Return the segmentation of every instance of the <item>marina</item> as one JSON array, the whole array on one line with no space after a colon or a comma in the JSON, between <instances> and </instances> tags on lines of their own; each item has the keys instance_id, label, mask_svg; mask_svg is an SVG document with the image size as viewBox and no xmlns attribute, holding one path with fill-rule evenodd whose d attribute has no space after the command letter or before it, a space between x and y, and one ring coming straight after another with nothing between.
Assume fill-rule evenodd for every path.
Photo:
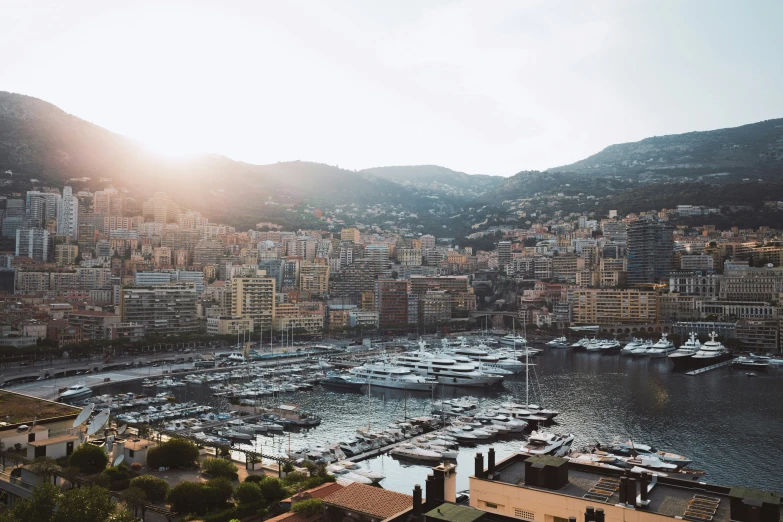
<instances>
[{"instance_id":1,"label":"marina","mask_svg":"<svg viewBox=\"0 0 783 522\"><path fill-rule=\"evenodd\" d=\"M759 379L749 380L728 359L695 379L672 371L668 357L620 357L622 347L580 351L551 345L539 349L529 344L515 356L524 371L495 374L493 386L459 386L434 379L435 367L458 368L471 375L482 371L480 365L513 351L505 345L461 341L449 346L424 346L417 342L389 357L383 349L325 359L270 361L180 375L159 376L94 386L91 401L111 410L116 420L132 425L147 424L165 434L187 436L206 444L231 445L238 450L284 459L323 460L344 479L369 480L357 471L375 472L385 477L379 483L390 490L425 472L433 462L447 459L468 465L473 453L493 446L500 458L525 449L532 452L563 441L551 454L560 454L605 467L640 467L678 473L677 468L653 455L614 455L595 445L621 439L657 446L686 455L694 470L704 470L710 480L729 481L735 459L751 459L754 467L770 465L762 456L742 449L743 426L757 426L769 441L770 451L783 451L776 437L783 411L764 400L767 393L781 393L781 382L777 371L762 372ZM782 489L774 473L743 477L737 481L769 489ZM728 409L741 419L739 424L722 422ZM361 468L347 469L347 462L361 462ZM405 362L415 365L426 362L426 368L404 367ZM367 386L368 369L374 378ZM608 343L589 340L584 345ZM762 359L747 360L767 364Z\"/></svg>"}]
</instances>

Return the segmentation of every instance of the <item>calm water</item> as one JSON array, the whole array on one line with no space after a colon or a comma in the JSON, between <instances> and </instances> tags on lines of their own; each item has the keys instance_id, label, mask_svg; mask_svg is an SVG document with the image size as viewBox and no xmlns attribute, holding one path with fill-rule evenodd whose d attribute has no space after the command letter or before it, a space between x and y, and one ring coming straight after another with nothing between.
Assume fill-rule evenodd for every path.
<instances>
[{"instance_id":1,"label":"calm water","mask_svg":"<svg viewBox=\"0 0 783 522\"><path fill-rule=\"evenodd\" d=\"M537 383L535 401L561 412L551 430L576 434L575 448L598 441L609 441L617 435L689 456L694 462L691 467L707 471L706 481L727 485L741 485L783 492L783 473L778 466L783 449L783 369L759 372L756 378L748 378L745 371L723 368L696 377L670 373L668 361L572 352L568 350L553 350L536 359ZM432 397L429 393L408 393L407 400L403 391L373 388L369 400L366 393L333 392L317 387L314 391L286 395L282 400L299 404L323 417L323 423L315 429L273 437L260 435L255 445L266 453L284 453L287 449L340 441L351 437L359 426L383 427L404 415L413 416L429 414ZM382 484L385 488L409 493L415 483L423 484L430 468L399 462L385 455L368 461L364 465L383 472L387 477ZM524 402L525 384L523 374L506 380L502 389L490 391L448 388L436 391L436 396L474 395L485 405L511 400ZM501 458L518 450L521 438L507 438L490 444L463 448L458 459L458 489L467 489L475 452L494 447ZM182 400L212 401L208 388L190 386L171 390ZM111 391L140 391L136 384L113 387Z\"/></svg>"}]
</instances>

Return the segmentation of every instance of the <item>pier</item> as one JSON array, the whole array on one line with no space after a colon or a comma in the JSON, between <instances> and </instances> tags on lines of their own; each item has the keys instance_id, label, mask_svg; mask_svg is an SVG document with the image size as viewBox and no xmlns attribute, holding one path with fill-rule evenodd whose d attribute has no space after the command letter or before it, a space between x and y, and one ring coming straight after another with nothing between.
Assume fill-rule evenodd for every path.
<instances>
[{"instance_id":1,"label":"pier","mask_svg":"<svg viewBox=\"0 0 783 522\"><path fill-rule=\"evenodd\" d=\"M727 366L731 364L732 360L728 360L722 362L692 371L686 372L686 375L693 376L701 374L718 368Z\"/></svg>"}]
</instances>

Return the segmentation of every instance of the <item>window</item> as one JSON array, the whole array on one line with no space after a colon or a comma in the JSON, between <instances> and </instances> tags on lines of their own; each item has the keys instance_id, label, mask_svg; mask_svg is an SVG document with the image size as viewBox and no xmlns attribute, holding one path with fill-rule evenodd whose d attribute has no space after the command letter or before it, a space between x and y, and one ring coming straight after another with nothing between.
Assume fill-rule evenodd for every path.
<instances>
[{"instance_id":1,"label":"window","mask_svg":"<svg viewBox=\"0 0 783 522\"><path fill-rule=\"evenodd\" d=\"M485 501L484 503L486 508L493 509L498 509L502 507L497 504Z\"/></svg>"},{"instance_id":2,"label":"window","mask_svg":"<svg viewBox=\"0 0 783 522\"><path fill-rule=\"evenodd\" d=\"M129 456L130 458L134 458L135 456L135 451L133 450L129 450Z\"/></svg>"},{"instance_id":3,"label":"window","mask_svg":"<svg viewBox=\"0 0 783 522\"><path fill-rule=\"evenodd\" d=\"M35 440L35 433L29 433L28 436L28 442L34 442Z\"/></svg>"},{"instance_id":4,"label":"window","mask_svg":"<svg viewBox=\"0 0 783 522\"><path fill-rule=\"evenodd\" d=\"M519 518L532 522L535 520L535 514L532 512L518 508L514 508L514 517Z\"/></svg>"}]
</instances>

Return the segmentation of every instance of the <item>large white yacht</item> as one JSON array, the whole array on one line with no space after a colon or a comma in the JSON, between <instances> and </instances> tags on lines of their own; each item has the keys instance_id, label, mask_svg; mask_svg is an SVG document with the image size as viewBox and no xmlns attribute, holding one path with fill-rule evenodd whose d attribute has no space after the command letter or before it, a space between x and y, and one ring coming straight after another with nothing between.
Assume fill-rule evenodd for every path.
<instances>
[{"instance_id":1,"label":"large white yacht","mask_svg":"<svg viewBox=\"0 0 783 522\"><path fill-rule=\"evenodd\" d=\"M667 357L669 354L674 352L676 348L672 342L667 339L667 333L661 333L661 339L650 347L647 351L647 354L651 359Z\"/></svg>"},{"instance_id":2,"label":"large white yacht","mask_svg":"<svg viewBox=\"0 0 783 522\"><path fill-rule=\"evenodd\" d=\"M436 381L440 384L452 386L475 387L489 387L499 384L504 377L496 375L489 375L475 369L472 365L460 364L453 359L421 351L414 351L401 354L391 362L396 365L403 368L408 368L419 375Z\"/></svg>"},{"instance_id":3,"label":"large white yacht","mask_svg":"<svg viewBox=\"0 0 783 522\"><path fill-rule=\"evenodd\" d=\"M691 357L691 365L692 369L698 369L731 359L732 357L727 348L718 341L716 341L717 333L713 331L710 335L710 341L705 342L697 352Z\"/></svg>"},{"instance_id":4,"label":"large white yacht","mask_svg":"<svg viewBox=\"0 0 783 522\"><path fill-rule=\"evenodd\" d=\"M348 372L366 381L369 385L390 388L413 390L431 390L433 386L433 382L428 380L412 371L411 368L406 368L391 364L385 363L370 363L357 367L353 368Z\"/></svg>"},{"instance_id":5,"label":"large white yacht","mask_svg":"<svg viewBox=\"0 0 783 522\"><path fill-rule=\"evenodd\" d=\"M88 398L92 395L92 390L83 383L78 383L67 388L60 396L59 400L63 402L68 402L80 400Z\"/></svg>"},{"instance_id":6,"label":"large white yacht","mask_svg":"<svg viewBox=\"0 0 783 522\"><path fill-rule=\"evenodd\" d=\"M681 371L688 370L691 365L691 360L695 353L699 351L701 347L700 342L696 336L696 334L692 332L690 335L688 340L675 351L668 355L669 360L672 362L675 371Z\"/></svg>"},{"instance_id":7,"label":"large white yacht","mask_svg":"<svg viewBox=\"0 0 783 522\"><path fill-rule=\"evenodd\" d=\"M525 337L520 335L508 334L500 339L500 344L522 347L526 345L527 341Z\"/></svg>"},{"instance_id":8,"label":"large white yacht","mask_svg":"<svg viewBox=\"0 0 783 522\"><path fill-rule=\"evenodd\" d=\"M522 447L520 452L533 455L547 455L562 456L566 455L569 451L574 439L574 434L556 434L548 432L534 431L530 434L528 441Z\"/></svg>"},{"instance_id":9,"label":"large white yacht","mask_svg":"<svg viewBox=\"0 0 783 522\"><path fill-rule=\"evenodd\" d=\"M491 352L487 346L483 345L473 347L463 344L456 348L444 349L443 352L447 357L452 357L456 359L468 358L468 360L480 363L482 367L497 368L510 371L514 373L518 373L524 370L525 365L518 360L514 355L503 352Z\"/></svg>"}]
</instances>

